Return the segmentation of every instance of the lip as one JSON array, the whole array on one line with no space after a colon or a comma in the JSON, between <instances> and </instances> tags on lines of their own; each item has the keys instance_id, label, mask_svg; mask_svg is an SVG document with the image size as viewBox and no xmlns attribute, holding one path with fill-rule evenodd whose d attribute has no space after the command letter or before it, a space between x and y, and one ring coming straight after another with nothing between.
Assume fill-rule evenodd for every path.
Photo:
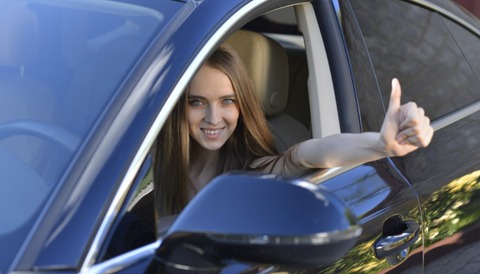
<instances>
[{"instance_id":1,"label":"lip","mask_svg":"<svg viewBox=\"0 0 480 274\"><path fill-rule=\"evenodd\" d=\"M208 139L215 139L219 137L225 128L226 127L221 127L223 128L213 128L215 129L209 128L201 128L201 130Z\"/></svg>"}]
</instances>

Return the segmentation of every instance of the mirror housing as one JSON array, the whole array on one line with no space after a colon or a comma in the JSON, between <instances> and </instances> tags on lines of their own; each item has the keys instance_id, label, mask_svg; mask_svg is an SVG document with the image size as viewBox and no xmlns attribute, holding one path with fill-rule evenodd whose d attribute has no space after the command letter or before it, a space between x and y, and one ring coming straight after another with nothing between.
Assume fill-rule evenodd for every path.
<instances>
[{"instance_id":1,"label":"mirror housing","mask_svg":"<svg viewBox=\"0 0 480 274\"><path fill-rule=\"evenodd\" d=\"M321 186L302 181L288 181L271 174L252 175L243 173L223 175L218 177L211 182L192 200L178 217L168 231L157 252L159 259L170 265L199 268L225 265L227 261L234 261L255 264L293 266L315 266L331 264L344 256L346 252L352 248L361 232L361 228L356 223L352 213L336 196ZM202 259L198 260L186 259L193 254Z\"/></svg>"}]
</instances>

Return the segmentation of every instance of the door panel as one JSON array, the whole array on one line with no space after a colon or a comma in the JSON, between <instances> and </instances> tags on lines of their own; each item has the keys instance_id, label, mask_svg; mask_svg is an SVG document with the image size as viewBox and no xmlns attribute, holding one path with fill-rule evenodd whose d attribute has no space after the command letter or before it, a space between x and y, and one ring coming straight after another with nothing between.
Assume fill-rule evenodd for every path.
<instances>
[{"instance_id":1,"label":"door panel","mask_svg":"<svg viewBox=\"0 0 480 274\"><path fill-rule=\"evenodd\" d=\"M429 147L400 158L394 159L395 164L419 195L423 217L423 227L425 250L425 273L475 273L480 271L480 267L477 252L479 244L480 220L478 196L480 195L478 184L480 173L480 138L480 107L478 102L480 96L477 70L475 60L480 54L476 32L467 31L461 24L434 11L435 6L424 7L405 1L352 0L348 2L355 13L380 89L382 100L386 104L389 99L391 77L399 77L403 90L402 100L416 102L425 109L436 129L435 135ZM414 273L421 272L420 268L413 268L405 273ZM359 98L362 98L363 91L359 91Z\"/></svg>"},{"instance_id":2,"label":"door panel","mask_svg":"<svg viewBox=\"0 0 480 274\"><path fill-rule=\"evenodd\" d=\"M480 113L478 113L437 131L430 147L418 153L413 154L398 161L398 164L403 166L403 171L410 179L413 186L420 195L425 224L425 273L436 273L440 270L444 273L476 273L480 271L478 252L480 245L480 182L480 141L477 137L480 133Z\"/></svg>"},{"instance_id":3,"label":"door panel","mask_svg":"<svg viewBox=\"0 0 480 274\"><path fill-rule=\"evenodd\" d=\"M346 202L358 219L363 231L356 245L344 258L332 265L321 269L321 273L369 273L405 270L422 266L422 254L421 233L412 236L411 241L394 252L381 256L380 252L376 252L374 247L387 239L392 239L392 236L405 232L408 222L418 224L422 222L419 212L417 195L409 185L401 177L397 176L397 171L393 168L389 159L357 167L320 184L331 190Z\"/></svg>"}]
</instances>

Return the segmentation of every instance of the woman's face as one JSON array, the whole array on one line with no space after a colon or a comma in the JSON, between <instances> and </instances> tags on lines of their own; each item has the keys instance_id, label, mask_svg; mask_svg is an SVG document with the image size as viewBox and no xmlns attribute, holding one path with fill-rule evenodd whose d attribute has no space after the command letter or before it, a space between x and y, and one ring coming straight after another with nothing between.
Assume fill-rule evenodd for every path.
<instances>
[{"instance_id":1,"label":"woman's face","mask_svg":"<svg viewBox=\"0 0 480 274\"><path fill-rule=\"evenodd\" d=\"M189 90L187 108L187 115L189 126L189 133L191 138L196 141L199 145L208 150L217 150L222 147L235 130L239 116L239 110L234 90L231 82L227 75L219 70L207 65L203 65L190 83Z\"/></svg>"}]
</instances>

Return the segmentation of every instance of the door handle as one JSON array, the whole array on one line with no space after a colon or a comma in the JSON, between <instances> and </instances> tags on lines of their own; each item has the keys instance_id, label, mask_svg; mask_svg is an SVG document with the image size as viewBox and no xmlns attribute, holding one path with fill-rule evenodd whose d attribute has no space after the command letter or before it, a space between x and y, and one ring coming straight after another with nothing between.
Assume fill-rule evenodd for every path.
<instances>
[{"instance_id":1,"label":"door handle","mask_svg":"<svg viewBox=\"0 0 480 274\"><path fill-rule=\"evenodd\" d=\"M383 235L375 241L374 245L374 249L375 255L378 259L382 259L386 258L391 264L395 264L399 262L405 258L408 253L408 248L414 244L417 240L419 236L420 226L414 221L410 220L402 221L402 225L405 229L399 233L395 235Z\"/></svg>"}]
</instances>

